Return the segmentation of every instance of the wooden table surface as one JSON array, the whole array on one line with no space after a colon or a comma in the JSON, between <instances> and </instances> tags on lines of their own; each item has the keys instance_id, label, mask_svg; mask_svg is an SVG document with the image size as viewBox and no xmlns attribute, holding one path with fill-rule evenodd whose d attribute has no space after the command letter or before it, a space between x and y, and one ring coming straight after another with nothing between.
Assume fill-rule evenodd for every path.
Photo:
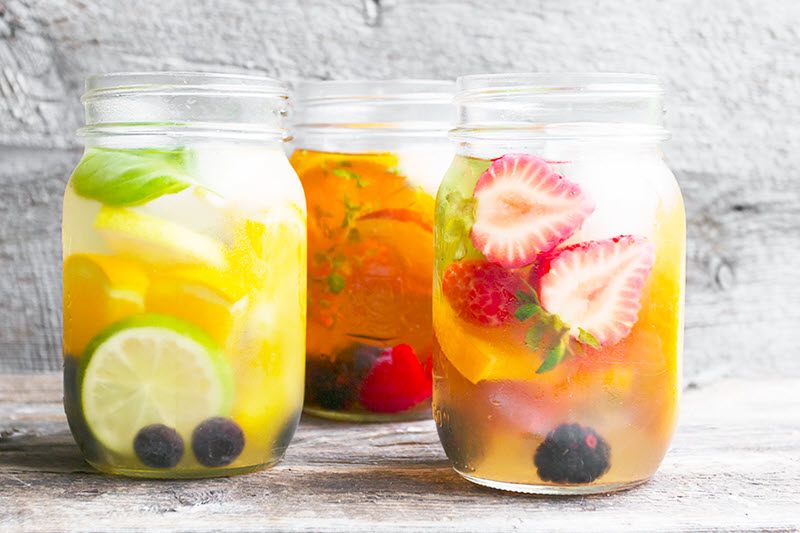
<instances>
[{"instance_id":1,"label":"wooden table surface","mask_svg":"<svg viewBox=\"0 0 800 533\"><path fill-rule=\"evenodd\" d=\"M569 498L537 497L497 492L471 485L452 471L440 447L432 420L405 424L361 425L334 423L305 417L283 463L272 470L240 477L194 481L142 481L99 475L84 463L68 431L61 404L60 375L0 375L0 531L97 530L175 530L388 531L402 529L414 531L646 530L798 530L800 526L800 380L725 380L684 393L680 429L658 474L647 484L627 492L610 495Z\"/></svg>"}]
</instances>

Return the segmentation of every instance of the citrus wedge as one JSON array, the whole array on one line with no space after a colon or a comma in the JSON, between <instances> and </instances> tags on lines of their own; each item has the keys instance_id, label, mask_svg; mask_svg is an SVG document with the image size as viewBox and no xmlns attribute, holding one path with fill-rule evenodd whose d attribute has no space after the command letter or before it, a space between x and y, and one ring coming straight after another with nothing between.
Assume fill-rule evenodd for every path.
<instances>
[{"instance_id":1,"label":"citrus wedge","mask_svg":"<svg viewBox=\"0 0 800 533\"><path fill-rule=\"evenodd\" d=\"M472 325L458 318L449 304L441 298L434 298L434 327L438 341L444 354L451 363L465 378L474 383L486 380L527 380L536 377L535 371L540 361L537 356L520 342L518 347L508 338L509 332L504 328L497 330Z\"/></svg>"},{"instance_id":2,"label":"citrus wedge","mask_svg":"<svg viewBox=\"0 0 800 533\"><path fill-rule=\"evenodd\" d=\"M119 257L90 254L73 254L65 259L63 273L64 301L64 353L79 357L90 340L97 334L111 324L128 316L142 312L144 296L148 283L148 278L136 262Z\"/></svg>"},{"instance_id":3,"label":"citrus wedge","mask_svg":"<svg viewBox=\"0 0 800 533\"><path fill-rule=\"evenodd\" d=\"M123 208L103 207L99 212L94 222L94 227L104 238L107 244L115 253L138 257L148 262L174 264L200 264L222 269L227 267L226 248L221 242L171 221L133 210Z\"/></svg>"},{"instance_id":4,"label":"citrus wedge","mask_svg":"<svg viewBox=\"0 0 800 533\"><path fill-rule=\"evenodd\" d=\"M133 440L140 429L151 424L163 424L175 429L188 444L195 427L208 417L228 415L232 401L233 382L229 365L211 339L201 330L193 325L165 315L143 314L116 323L92 340L83 356L80 379L81 406L88 425L97 440L109 450L124 455L133 455Z\"/></svg>"},{"instance_id":5,"label":"citrus wedge","mask_svg":"<svg viewBox=\"0 0 800 533\"><path fill-rule=\"evenodd\" d=\"M170 315L187 321L203 329L220 346L224 346L227 341L237 309L242 305L237 305L247 294L246 288L236 274L230 271L226 272L213 269L190 265L181 267L163 269L153 275L145 297L146 312Z\"/></svg>"}]
</instances>

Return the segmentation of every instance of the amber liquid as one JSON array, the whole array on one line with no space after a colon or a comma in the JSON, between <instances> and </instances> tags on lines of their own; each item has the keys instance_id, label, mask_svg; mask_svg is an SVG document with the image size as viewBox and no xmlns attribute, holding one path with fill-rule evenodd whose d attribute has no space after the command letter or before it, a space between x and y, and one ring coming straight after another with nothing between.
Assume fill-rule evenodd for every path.
<instances>
[{"instance_id":1,"label":"amber liquid","mask_svg":"<svg viewBox=\"0 0 800 533\"><path fill-rule=\"evenodd\" d=\"M535 370L545 357L545 349L536 350L525 345L527 324L515 321L501 327L487 327L462 321L441 290L442 273L453 261L440 246L446 238L446 220L437 220L437 250L433 302L435 335L433 412L443 447L458 472L477 483L520 492L553 493L592 493L628 487L649 479L656 470L666 452L676 424L682 344L682 303L685 223L682 199L679 194L659 199L650 236L656 249L656 261L643 289L638 319L626 338L613 345L566 358L552 370L538 375ZM538 447L555 428L573 423L594 429L611 448L608 467L601 477L584 484L557 483L539 478L534 457ZM467 195L489 162L457 157L438 199L444 203L450 190L461 189ZM468 374L479 376L483 369L476 370L476 361L491 362L483 377L468 379L457 367L465 368ZM470 247L466 257L480 257L480 253ZM520 270L521 276L528 279L528 267Z\"/></svg>"},{"instance_id":2,"label":"amber liquid","mask_svg":"<svg viewBox=\"0 0 800 533\"><path fill-rule=\"evenodd\" d=\"M379 420L410 419L430 416L429 398L401 410L376 410L360 401L360 386L379 356L399 344L410 344L421 364L430 358L432 349L431 294L433 253L432 242L434 200L430 193L415 185L403 172L401 158L391 153L351 154L296 150L290 160L299 175L306 193L309 217L307 372L306 381L305 411L325 417L354 420Z\"/></svg>"}]
</instances>

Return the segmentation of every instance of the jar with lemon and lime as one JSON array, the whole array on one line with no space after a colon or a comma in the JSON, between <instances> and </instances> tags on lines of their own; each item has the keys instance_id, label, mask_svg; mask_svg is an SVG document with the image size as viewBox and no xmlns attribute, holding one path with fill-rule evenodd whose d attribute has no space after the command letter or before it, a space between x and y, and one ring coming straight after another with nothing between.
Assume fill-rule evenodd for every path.
<instances>
[{"instance_id":1,"label":"jar with lemon and lime","mask_svg":"<svg viewBox=\"0 0 800 533\"><path fill-rule=\"evenodd\" d=\"M88 462L103 472L142 477L205 477L236 474L268 467L281 459L296 428L303 402L306 294L306 211L302 188L282 149L286 88L276 80L256 77L183 73L117 74L89 78L83 99L87 125L79 131L87 147L66 188L63 213L64 365L65 408L73 434Z\"/></svg>"}]
</instances>

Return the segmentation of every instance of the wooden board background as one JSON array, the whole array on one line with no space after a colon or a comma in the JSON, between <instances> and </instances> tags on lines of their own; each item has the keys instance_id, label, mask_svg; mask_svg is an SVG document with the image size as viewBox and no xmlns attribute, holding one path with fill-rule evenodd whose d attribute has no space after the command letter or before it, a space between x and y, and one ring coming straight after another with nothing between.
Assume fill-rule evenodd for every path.
<instances>
[{"instance_id":1,"label":"wooden board background","mask_svg":"<svg viewBox=\"0 0 800 533\"><path fill-rule=\"evenodd\" d=\"M800 2L781 0L681 0L557 1L331 0L266 1L232 0L0 0L0 372L37 372L59 368L60 304L60 200L66 178L80 154L74 132L82 120L79 97L86 74L105 71L177 69L264 73L285 79L427 77L451 78L463 73L514 71L633 71L659 74L669 92L667 123L674 137L664 150L684 189L689 217L689 260L685 373L692 382L705 383L723 376L800 375L800 175Z\"/></svg>"},{"instance_id":2,"label":"wooden board background","mask_svg":"<svg viewBox=\"0 0 800 533\"><path fill-rule=\"evenodd\" d=\"M481 488L461 479L452 469L441 448L432 420L391 424L347 424L304 417L284 460L271 470L233 478L184 481L133 480L99 474L83 462L67 428L62 406L59 375L11 375L0 387L0 531L226 531L237 531L434 532L491 532L574 531L585 532L656 531L800 531L800 456L800 400L798 379L721 379L708 386L691 388L684 394L679 431L659 471L650 482L633 490L611 495L567 498L530 496Z\"/></svg>"}]
</instances>

